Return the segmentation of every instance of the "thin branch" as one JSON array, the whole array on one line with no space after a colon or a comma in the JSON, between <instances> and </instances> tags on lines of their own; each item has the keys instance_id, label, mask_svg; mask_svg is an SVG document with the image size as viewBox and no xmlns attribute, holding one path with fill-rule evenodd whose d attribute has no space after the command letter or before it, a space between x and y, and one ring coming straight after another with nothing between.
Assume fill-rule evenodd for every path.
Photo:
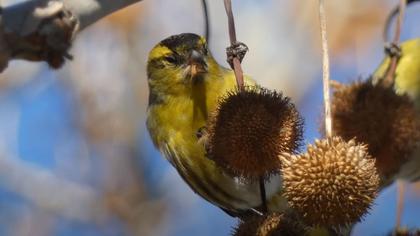
<instances>
[{"instance_id":1,"label":"thin branch","mask_svg":"<svg viewBox=\"0 0 420 236\"><path fill-rule=\"evenodd\" d=\"M41 21L46 17L50 17L50 16L43 14L44 15L34 14L37 9L44 8L48 8L48 5L57 2L62 3L66 9L70 10L76 17L80 23L80 30L83 29L102 18L116 11L134 3L141 1L142 0L121 0L117 1L113 0L63 0L59 1L55 0L30 0L4 7L2 10L3 20L4 27L16 33L23 34L29 34L34 32L38 28Z\"/></svg>"},{"instance_id":2,"label":"thin branch","mask_svg":"<svg viewBox=\"0 0 420 236\"><path fill-rule=\"evenodd\" d=\"M93 23L114 12L137 2L143 1L141 0L117 0L119 1L111 0L64 0L66 6L73 12L77 15L80 21L80 28L83 29Z\"/></svg>"},{"instance_id":3,"label":"thin branch","mask_svg":"<svg viewBox=\"0 0 420 236\"><path fill-rule=\"evenodd\" d=\"M33 61L45 61L53 68L59 68L64 64L65 60L73 58L68 52L77 33L100 19L118 10L141 0L122 0L118 1L112 0L31 0L0 7L0 73L7 67L9 61L13 59L23 59Z\"/></svg>"},{"instance_id":4,"label":"thin branch","mask_svg":"<svg viewBox=\"0 0 420 236\"><path fill-rule=\"evenodd\" d=\"M392 9L387 18L386 21L383 33L383 38L384 42L388 42L390 41L388 37L389 37L389 32L392 21L395 16L400 13L400 4L393 9ZM406 6L407 6L415 2L416 2L420 1L420 0L407 0L406 2Z\"/></svg>"},{"instance_id":5,"label":"thin branch","mask_svg":"<svg viewBox=\"0 0 420 236\"><path fill-rule=\"evenodd\" d=\"M391 60L384 79L382 80L382 84L386 86L392 86L394 83L396 68L400 57L401 51L399 44L405 12L406 5L416 1L410 0L399 0L399 6L394 9L391 13L387 20L384 32L384 40L388 42L388 30L389 30L392 18L398 13L398 16L396 24L392 43L387 43L386 47L386 51L389 56ZM397 181L397 201L396 224L397 231L401 225L401 221L403 210L404 204L405 184L401 181Z\"/></svg>"},{"instance_id":6,"label":"thin branch","mask_svg":"<svg viewBox=\"0 0 420 236\"><path fill-rule=\"evenodd\" d=\"M406 5L406 0L400 0L400 4L399 8L400 8L399 14L397 20L396 28L393 40L393 43L398 44L399 44L400 40L401 31L404 17Z\"/></svg>"},{"instance_id":7,"label":"thin branch","mask_svg":"<svg viewBox=\"0 0 420 236\"><path fill-rule=\"evenodd\" d=\"M323 79L323 87L324 101L325 117L325 121L326 137L332 137L333 133L332 128L331 105L330 100L330 79L329 58L328 45L327 36L326 15L325 11L324 2L323 0L319 0L319 12L320 26L322 46L322 57Z\"/></svg>"},{"instance_id":8,"label":"thin branch","mask_svg":"<svg viewBox=\"0 0 420 236\"><path fill-rule=\"evenodd\" d=\"M236 37L236 31L235 26L234 19L231 2L230 0L224 0L224 4L228 19L228 25L230 41L231 45L233 45L237 42Z\"/></svg>"},{"instance_id":9,"label":"thin branch","mask_svg":"<svg viewBox=\"0 0 420 236\"><path fill-rule=\"evenodd\" d=\"M394 81L395 73L399 58L400 58L400 49L399 45L400 41L400 37L403 23L406 5L406 0L400 0L399 7L399 12L398 16L395 30L393 40L391 44L386 46L386 50L390 56L391 58L390 64L382 84L388 85L392 85Z\"/></svg>"},{"instance_id":10,"label":"thin branch","mask_svg":"<svg viewBox=\"0 0 420 236\"><path fill-rule=\"evenodd\" d=\"M224 4L226 12L228 19L228 25L231 48L235 49L235 47L239 46L236 36L236 32L233 13L232 7L231 0L224 0ZM243 91L244 89L243 71L242 69L240 60L237 53L233 53L232 63L237 84L239 91ZM261 197L263 213L265 213L268 211L265 186L264 179L262 176L259 180L260 195Z\"/></svg>"},{"instance_id":11,"label":"thin branch","mask_svg":"<svg viewBox=\"0 0 420 236\"><path fill-rule=\"evenodd\" d=\"M209 14L208 9L207 2L206 0L202 0L202 5L204 18L205 30L205 37L208 45L209 45L210 29L210 25Z\"/></svg>"},{"instance_id":12,"label":"thin branch","mask_svg":"<svg viewBox=\"0 0 420 236\"><path fill-rule=\"evenodd\" d=\"M260 178L259 181L260 194L261 196L260 195L262 202L262 211L263 213L267 213L268 212L268 208L267 201L265 185L264 178Z\"/></svg>"},{"instance_id":13,"label":"thin branch","mask_svg":"<svg viewBox=\"0 0 420 236\"><path fill-rule=\"evenodd\" d=\"M237 43L235 26L234 19L231 2L230 0L224 0L224 4L226 11L228 19L229 35L231 47L234 47ZM239 58L238 59L235 55L233 58L233 67L236 79L236 80L239 90L244 90L243 72Z\"/></svg>"}]
</instances>

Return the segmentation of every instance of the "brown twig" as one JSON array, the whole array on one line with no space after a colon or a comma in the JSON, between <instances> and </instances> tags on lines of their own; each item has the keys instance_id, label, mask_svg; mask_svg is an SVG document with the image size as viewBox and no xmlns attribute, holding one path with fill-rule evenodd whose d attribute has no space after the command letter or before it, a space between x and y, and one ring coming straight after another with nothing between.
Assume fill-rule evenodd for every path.
<instances>
[{"instance_id":1,"label":"brown twig","mask_svg":"<svg viewBox=\"0 0 420 236\"><path fill-rule=\"evenodd\" d=\"M326 136L331 138L333 134L332 129L331 103L330 100L330 80L329 59L328 46L327 35L326 20L326 16L324 4L324 0L319 0L319 12L320 26L322 46L322 54L323 82L323 86L325 117L325 122Z\"/></svg>"},{"instance_id":2,"label":"brown twig","mask_svg":"<svg viewBox=\"0 0 420 236\"><path fill-rule=\"evenodd\" d=\"M387 86L391 86L394 84L395 74L398 62L401 55L401 50L399 45L400 41L400 37L403 23L406 5L414 1L406 0L399 0L399 6L394 9L391 13L387 20L386 27L384 33L384 39L386 42L388 35L388 29L392 18L398 13L398 16L395 28L393 39L391 43L386 43L385 51L390 57L390 63L388 68L382 81L382 85ZM399 181L397 183L397 201L396 224L396 230L400 227L401 223L401 219L404 205L404 196L405 186L403 182Z\"/></svg>"},{"instance_id":3,"label":"brown twig","mask_svg":"<svg viewBox=\"0 0 420 236\"><path fill-rule=\"evenodd\" d=\"M392 21L394 18L394 17L398 15L400 11L400 4L393 9L391 11L388 16L386 20L385 26L383 32L383 38L384 42L386 42L391 41L388 39L389 35L389 31ZM412 4L412 3L419 2L420 0L407 0L406 3L406 7Z\"/></svg>"},{"instance_id":4,"label":"brown twig","mask_svg":"<svg viewBox=\"0 0 420 236\"><path fill-rule=\"evenodd\" d=\"M224 4L228 19L229 34L230 40L231 45L232 45L237 42L236 37L236 31L235 26L233 13L232 9L231 0L224 0Z\"/></svg>"},{"instance_id":5,"label":"brown twig","mask_svg":"<svg viewBox=\"0 0 420 236\"><path fill-rule=\"evenodd\" d=\"M233 46L237 43L236 36L236 32L235 27L234 18L232 10L231 0L224 0L224 4L228 19L229 34L231 47L232 46ZM233 57L233 64L236 80L239 90L243 91L244 87L243 74L241 64L238 57Z\"/></svg>"},{"instance_id":6,"label":"brown twig","mask_svg":"<svg viewBox=\"0 0 420 236\"><path fill-rule=\"evenodd\" d=\"M230 43L232 47L236 44L237 44L235 24L234 22L234 18L232 8L231 0L224 0L224 4L226 12L228 19L228 24ZM241 91L245 90L244 89L243 71L241 65L239 58L235 55L232 60L233 67L236 80L238 88ZM262 202L262 210L265 214L268 210L267 203L265 186L264 179L262 176L259 181L260 194Z\"/></svg>"},{"instance_id":7,"label":"brown twig","mask_svg":"<svg viewBox=\"0 0 420 236\"><path fill-rule=\"evenodd\" d=\"M401 31L402 26L405 12L406 4L406 0L400 0L399 7L399 13L398 17L395 31L393 41L394 44L399 44L400 39Z\"/></svg>"},{"instance_id":8,"label":"brown twig","mask_svg":"<svg viewBox=\"0 0 420 236\"><path fill-rule=\"evenodd\" d=\"M260 194L262 202L262 209L261 209L263 213L267 213L268 211L267 201L266 194L264 178L260 178L259 180Z\"/></svg>"},{"instance_id":9,"label":"brown twig","mask_svg":"<svg viewBox=\"0 0 420 236\"><path fill-rule=\"evenodd\" d=\"M388 44L386 49L390 55L390 59L391 61L384 79L383 82L384 85L392 85L394 81L395 73L399 58L400 58L399 51L399 47L401 31L402 28L405 11L406 5L406 0L400 0L399 7L399 12L392 43L389 46Z\"/></svg>"}]
</instances>

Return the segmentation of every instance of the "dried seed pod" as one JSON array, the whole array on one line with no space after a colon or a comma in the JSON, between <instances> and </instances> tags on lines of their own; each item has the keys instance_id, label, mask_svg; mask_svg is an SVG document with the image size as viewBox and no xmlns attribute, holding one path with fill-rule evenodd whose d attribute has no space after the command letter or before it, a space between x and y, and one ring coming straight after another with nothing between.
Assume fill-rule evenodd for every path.
<instances>
[{"instance_id":1,"label":"dried seed pod","mask_svg":"<svg viewBox=\"0 0 420 236\"><path fill-rule=\"evenodd\" d=\"M408 158L418 145L420 140L420 121L413 103L407 95L397 95L393 89L378 85L373 85L369 80L364 82L357 82L347 85L343 85L335 86L332 102L332 108L333 128L336 135L343 137L347 141L355 137L358 142L362 142L368 145L369 152L376 160L376 164L381 177L387 178L392 176L397 173L401 165L406 162Z\"/></svg>"},{"instance_id":2,"label":"dried seed pod","mask_svg":"<svg viewBox=\"0 0 420 236\"><path fill-rule=\"evenodd\" d=\"M287 236L306 235L307 230L305 225L294 215L290 213L270 213L270 214L262 216L255 215L247 218L239 222L238 226L234 229L233 236L276 236L280 235L283 236Z\"/></svg>"},{"instance_id":3,"label":"dried seed pod","mask_svg":"<svg viewBox=\"0 0 420 236\"><path fill-rule=\"evenodd\" d=\"M394 236L420 236L420 229L413 229L403 228L400 228L396 229L392 232L387 235Z\"/></svg>"},{"instance_id":4,"label":"dried seed pod","mask_svg":"<svg viewBox=\"0 0 420 236\"><path fill-rule=\"evenodd\" d=\"M337 137L321 140L316 140L314 145L309 145L307 152L301 155L293 155L281 157L284 188L284 195L292 207L299 212L305 222L311 225L330 227L343 227L360 220L370 207L377 193L379 181L375 166L375 160L370 157L368 153L365 145L358 144L353 140L346 142Z\"/></svg>"},{"instance_id":5,"label":"dried seed pod","mask_svg":"<svg viewBox=\"0 0 420 236\"><path fill-rule=\"evenodd\" d=\"M206 133L206 144L207 156L214 161L228 173L247 181L253 181L263 177L268 177L272 174L278 173L281 165L278 156L284 152L291 153L295 153L300 145L302 140L303 126L302 119L295 107L288 98L279 93L261 88L253 87L249 87L242 91L236 91L228 93L220 102L218 108L209 120Z\"/></svg>"}]
</instances>

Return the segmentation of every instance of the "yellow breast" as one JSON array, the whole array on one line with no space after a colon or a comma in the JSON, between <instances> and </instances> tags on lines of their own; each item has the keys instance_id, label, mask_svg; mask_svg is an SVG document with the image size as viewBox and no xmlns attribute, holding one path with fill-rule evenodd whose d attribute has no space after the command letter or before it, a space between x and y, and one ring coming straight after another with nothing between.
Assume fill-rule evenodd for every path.
<instances>
[{"instance_id":1,"label":"yellow breast","mask_svg":"<svg viewBox=\"0 0 420 236\"><path fill-rule=\"evenodd\" d=\"M226 209L247 209L259 205L260 201L258 186L242 184L229 176L225 175L214 163L205 156L204 146L198 143L197 131L206 125L208 115L216 109L218 100L228 91L235 89L236 85L236 81L233 72L224 68L218 73L206 78L199 83L192 85L190 91L174 96L168 96L159 100L162 102L153 104L149 107L147 125L152 139L155 144L165 156L176 168L183 179L190 185L193 190L212 203ZM249 85L255 84L251 79L246 78L245 84Z\"/></svg>"}]
</instances>

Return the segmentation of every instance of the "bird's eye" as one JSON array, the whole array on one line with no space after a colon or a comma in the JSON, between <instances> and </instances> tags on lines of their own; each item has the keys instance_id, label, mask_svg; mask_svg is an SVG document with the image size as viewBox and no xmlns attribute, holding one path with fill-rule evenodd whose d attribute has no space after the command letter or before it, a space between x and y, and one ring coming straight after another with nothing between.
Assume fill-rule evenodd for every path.
<instances>
[{"instance_id":1,"label":"bird's eye","mask_svg":"<svg viewBox=\"0 0 420 236\"><path fill-rule=\"evenodd\" d=\"M176 56L165 56L164 59L170 63L175 64L177 61L178 60L174 57Z\"/></svg>"}]
</instances>

